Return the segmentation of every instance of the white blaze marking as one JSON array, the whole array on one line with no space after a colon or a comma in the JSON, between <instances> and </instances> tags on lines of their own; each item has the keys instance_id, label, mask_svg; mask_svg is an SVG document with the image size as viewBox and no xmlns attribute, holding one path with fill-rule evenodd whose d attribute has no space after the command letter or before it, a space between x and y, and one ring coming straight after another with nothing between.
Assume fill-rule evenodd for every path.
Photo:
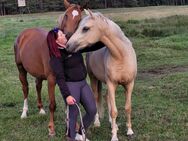
<instances>
[{"instance_id":1,"label":"white blaze marking","mask_svg":"<svg viewBox=\"0 0 188 141\"><path fill-rule=\"evenodd\" d=\"M77 10L73 10L72 12L73 20L74 18L74 17L79 15L78 11Z\"/></svg>"}]
</instances>

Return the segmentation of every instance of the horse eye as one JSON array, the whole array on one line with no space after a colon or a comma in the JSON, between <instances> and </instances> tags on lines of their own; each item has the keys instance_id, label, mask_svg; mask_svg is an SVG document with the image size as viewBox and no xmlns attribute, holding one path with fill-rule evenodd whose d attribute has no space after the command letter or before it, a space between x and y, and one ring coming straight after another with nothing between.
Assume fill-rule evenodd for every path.
<instances>
[{"instance_id":1,"label":"horse eye","mask_svg":"<svg viewBox=\"0 0 188 141\"><path fill-rule=\"evenodd\" d=\"M83 30L83 32L87 32L89 29L89 27L84 27Z\"/></svg>"}]
</instances>

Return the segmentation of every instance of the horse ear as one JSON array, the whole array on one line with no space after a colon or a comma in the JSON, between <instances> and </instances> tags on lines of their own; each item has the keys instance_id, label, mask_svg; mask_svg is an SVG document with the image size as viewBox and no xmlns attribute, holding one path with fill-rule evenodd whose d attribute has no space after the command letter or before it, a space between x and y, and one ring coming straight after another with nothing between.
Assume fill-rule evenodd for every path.
<instances>
[{"instance_id":1,"label":"horse ear","mask_svg":"<svg viewBox=\"0 0 188 141\"><path fill-rule=\"evenodd\" d=\"M84 9L85 14L88 15L89 15L89 11L86 9Z\"/></svg>"},{"instance_id":2,"label":"horse ear","mask_svg":"<svg viewBox=\"0 0 188 141\"><path fill-rule=\"evenodd\" d=\"M70 6L70 3L66 0L64 0L64 5L66 9Z\"/></svg>"},{"instance_id":3,"label":"horse ear","mask_svg":"<svg viewBox=\"0 0 188 141\"><path fill-rule=\"evenodd\" d=\"M90 16L94 18L93 12L89 9L88 10L84 9L86 15Z\"/></svg>"},{"instance_id":4,"label":"horse ear","mask_svg":"<svg viewBox=\"0 0 188 141\"><path fill-rule=\"evenodd\" d=\"M81 11L85 11L83 10L88 8L88 5L89 1L86 1L85 4L80 6Z\"/></svg>"}]
</instances>

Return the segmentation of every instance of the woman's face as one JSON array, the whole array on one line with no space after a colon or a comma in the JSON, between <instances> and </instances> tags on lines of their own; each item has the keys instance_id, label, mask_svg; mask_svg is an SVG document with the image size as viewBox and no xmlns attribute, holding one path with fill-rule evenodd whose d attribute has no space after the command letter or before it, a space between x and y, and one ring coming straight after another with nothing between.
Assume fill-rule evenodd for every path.
<instances>
[{"instance_id":1,"label":"woman's face","mask_svg":"<svg viewBox=\"0 0 188 141\"><path fill-rule=\"evenodd\" d=\"M58 36L56 40L57 41L55 42L61 46L65 47L65 45L67 41L67 40L64 33L60 30L59 29L57 34Z\"/></svg>"}]
</instances>

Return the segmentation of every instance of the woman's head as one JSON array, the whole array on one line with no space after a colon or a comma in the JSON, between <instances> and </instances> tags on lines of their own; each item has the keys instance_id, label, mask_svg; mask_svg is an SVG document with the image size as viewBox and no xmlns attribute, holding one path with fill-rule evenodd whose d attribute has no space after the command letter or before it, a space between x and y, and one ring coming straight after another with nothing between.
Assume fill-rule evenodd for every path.
<instances>
[{"instance_id":1,"label":"woman's head","mask_svg":"<svg viewBox=\"0 0 188 141\"><path fill-rule=\"evenodd\" d=\"M66 48L65 47L65 45L67 41L65 34L60 30L58 30L57 34L56 43L62 47Z\"/></svg>"},{"instance_id":2,"label":"woman's head","mask_svg":"<svg viewBox=\"0 0 188 141\"><path fill-rule=\"evenodd\" d=\"M67 41L66 36L65 38L65 34L63 34L63 33L59 28L55 28L51 30L48 32L47 39L47 41L50 53L50 56L53 56L60 57L61 55L59 51L58 47L63 48L67 47L65 45Z\"/></svg>"}]
</instances>

